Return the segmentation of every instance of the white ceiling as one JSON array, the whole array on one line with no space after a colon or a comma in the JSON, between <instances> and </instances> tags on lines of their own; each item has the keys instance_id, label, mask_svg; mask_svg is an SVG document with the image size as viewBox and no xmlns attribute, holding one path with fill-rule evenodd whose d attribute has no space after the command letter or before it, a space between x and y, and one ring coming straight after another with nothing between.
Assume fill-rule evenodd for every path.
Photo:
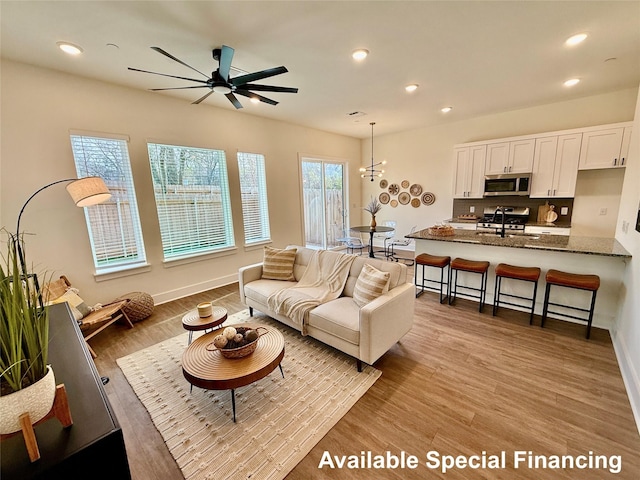
<instances>
[{"instance_id":1,"label":"white ceiling","mask_svg":"<svg viewBox=\"0 0 640 480\"><path fill-rule=\"evenodd\" d=\"M410 129L638 86L640 82L640 1L507 1L503 2L415 1L90 1L1 1L1 57L139 89L194 85L185 81L128 71L130 67L199 79L196 73L148 48L157 45L205 74L217 68L210 51L225 44L235 48L234 67L251 72L284 64L290 72L258 83L298 87L299 94L265 93L280 105L254 104L239 96L244 108L237 113L258 115L361 138L370 136L369 122L376 122L375 135ZM68 41L84 47L82 57L69 57L57 49L56 41ZM202 95L202 90L178 90L148 95L172 95L191 103ZM195 109L210 105L235 110L224 96L214 93ZM563 41L574 33L589 32L588 40L575 48L564 47ZM363 63L354 62L349 54L358 47L372 52ZM573 76L583 80L570 90L561 84ZM412 82L421 86L411 95L403 87ZM455 109L445 116L438 110L448 104ZM356 110L367 114L356 119L346 115Z\"/></svg>"}]
</instances>

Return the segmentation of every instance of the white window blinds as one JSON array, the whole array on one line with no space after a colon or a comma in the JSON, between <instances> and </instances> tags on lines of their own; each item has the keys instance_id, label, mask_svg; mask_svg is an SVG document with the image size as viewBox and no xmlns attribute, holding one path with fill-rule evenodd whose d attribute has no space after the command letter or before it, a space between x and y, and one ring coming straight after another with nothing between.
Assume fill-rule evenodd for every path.
<instances>
[{"instance_id":1,"label":"white window blinds","mask_svg":"<svg viewBox=\"0 0 640 480\"><path fill-rule=\"evenodd\" d=\"M268 204L266 184L265 160L263 155L239 152L237 155L242 203L245 243L247 245L269 241L270 235Z\"/></svg>"},{"instance_id":2,"label":"white window blinds","mask_svg":"<svg viewBox=\"0 0 640 480\"><path fill-rule=\"evenodd\" d=\"M126 139L119 138L107 138L72 134L70 138L78 177L99 176L104 180L112 195L110 200L101 204L84 208L95 265L97 272L118 270L145 263L146 259Z\"/></svg>"},{"instance_id":3,"label":"white window blinds","mask_svg":"<svg viewBox=\"0 0 640 480\"><path fill-rule=\"evenodd\" d=\"M149 143L148 148L155 198L161 233L163 249L165 259L174 259L221 250L234 246L234 238L225 155L224 151L189 147Z\"/></svg>"}]
</instances>

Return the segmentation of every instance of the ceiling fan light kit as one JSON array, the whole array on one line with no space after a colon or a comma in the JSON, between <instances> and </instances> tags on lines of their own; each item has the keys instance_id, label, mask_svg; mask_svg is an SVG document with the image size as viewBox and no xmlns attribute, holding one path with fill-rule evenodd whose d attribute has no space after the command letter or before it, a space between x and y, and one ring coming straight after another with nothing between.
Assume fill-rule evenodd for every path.
<instances>
[{"instance_id":1,"label":"ceiling fan light kit","mask_svg":"<svg viewBox=\"0 0 640 480\"><path fill-rule=\"evenodd\" d=\"M285 66L276 67L252 73L248 73L231 78L230 74L234 52L234 48L224 45L219 49L212 49L212 57L219 63L219 67L209 76L167 52L159 47L150 47L155 51L184 66L196 72L206 78L206 80L172 75L128 67L129 70L184 80L198 83L198 85L185 86L181 87L157 88L150 89L154 91L206 88L210 90L191 104L199 104L214 92L225 95L236 109L244 108L235 95L247 97L253 102L261 102L276 106L279 102L254 92L298 93L298 88L250 83L288 72Z\"/></svg>"}]
</instances>

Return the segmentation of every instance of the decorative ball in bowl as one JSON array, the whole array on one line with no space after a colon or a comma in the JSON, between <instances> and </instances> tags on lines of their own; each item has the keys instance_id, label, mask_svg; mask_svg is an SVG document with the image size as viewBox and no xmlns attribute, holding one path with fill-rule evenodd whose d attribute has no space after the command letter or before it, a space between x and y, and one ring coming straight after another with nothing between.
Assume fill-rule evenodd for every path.
<instances>
[{"instance_id":1,"label":"decorative ball in bowl","mask_svg":"<svg viewBox=\"0 0 640 480\"><path fill-rule=\"evenodd\" d=\"M230 326L225 328L220 334L216 335L211 343L205 348L209 351L218 351L226 358L234 359L246 357L254 352L257 346L257 342L261 336L267 333L267 329L259 326L255 328L245 327L234 327ZM260 333L260 329L265 331Z\"/></svg>"}]
</instances>

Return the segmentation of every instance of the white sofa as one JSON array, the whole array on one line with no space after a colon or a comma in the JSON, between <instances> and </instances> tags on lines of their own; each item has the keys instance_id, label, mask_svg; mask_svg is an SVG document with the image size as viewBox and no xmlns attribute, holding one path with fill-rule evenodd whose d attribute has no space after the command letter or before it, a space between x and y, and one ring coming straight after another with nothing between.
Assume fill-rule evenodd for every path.
<instances>
[{"instance_id":1,"label":"white sofa","mask_svg":"<svg viewBox=\"0 0 640 480\"><path fill-rule=\"evenodd\" d=\"M347 280L340 297L313 308L306 319L306 329L308 335L357 359L357 368L361 371L363 361L368 364L373 364L408 332L412 328L415 298L415 286L407 281L407 267L399 263L365 257L357 256L351 265ZM241 301L248 306L252 316L254 308L283 323L300 331L301 328L286 317L270 310L267 300L274 293L297 284L304 272L315 250L297 246L297 250L294 266L295 281L289 281L262 279L262 263L242 267L239 271L239 287ZM369 264L379 270L390 273L389 287L387 292L360 308L352 298L355 285L359 275L365 263Z\"/></svg>"}]
</instances>

